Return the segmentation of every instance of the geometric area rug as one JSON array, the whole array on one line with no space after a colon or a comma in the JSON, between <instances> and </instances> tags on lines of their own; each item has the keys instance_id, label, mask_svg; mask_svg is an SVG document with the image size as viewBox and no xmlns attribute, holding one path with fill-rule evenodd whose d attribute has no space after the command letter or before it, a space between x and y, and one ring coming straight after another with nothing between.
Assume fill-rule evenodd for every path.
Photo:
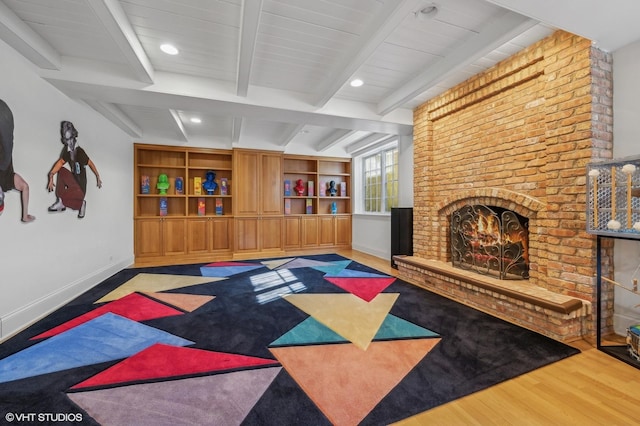
<instances>
[{"instance_id":1,"label":"geometric area rug","mask_svg":"<svg viewBox=\"0 0 640 426\"><path fill-rule=\"evenodd\" d=\"M335 254L325 255L124 269L0 345L0 420L15 424L152 425L383 425L393 423L575 354L576 349L432 293Z\"/></svg>"}]
</instances>

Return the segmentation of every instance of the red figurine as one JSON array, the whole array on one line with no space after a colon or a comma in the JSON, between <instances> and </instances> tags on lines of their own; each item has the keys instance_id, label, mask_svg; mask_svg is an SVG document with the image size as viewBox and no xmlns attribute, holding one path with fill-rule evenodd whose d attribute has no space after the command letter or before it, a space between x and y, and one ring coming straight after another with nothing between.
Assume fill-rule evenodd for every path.
<instances>
[{"instance_id":1,"label":"red figurine","mask_svg":"<svg viewBox=\"0 0 640 426\"><path fill-rule=\"evenodd\" d=\"M302 196L304 192L305 187L302 179L298 179L296 182L295 190L298 196Z\"/></svg>"}]
</instances>

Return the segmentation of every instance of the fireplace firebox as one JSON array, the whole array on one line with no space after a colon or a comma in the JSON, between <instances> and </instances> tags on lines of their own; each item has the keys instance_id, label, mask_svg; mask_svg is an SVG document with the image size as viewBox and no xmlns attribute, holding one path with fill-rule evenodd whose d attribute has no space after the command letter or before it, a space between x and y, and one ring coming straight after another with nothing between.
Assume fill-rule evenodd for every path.
<instances>
[{"instance_id":1,"label":"fireplace firebox","mask_svg":"<svg viewBox=\"0 0 640 426\"><path fill-rule=\"evenodd\" d=\"M466 205L451 214L451 254L453 266L505 280L529 279L528 235L528 219L513 211L499 207L480 205Z\"/></svg>"}]
</instances>

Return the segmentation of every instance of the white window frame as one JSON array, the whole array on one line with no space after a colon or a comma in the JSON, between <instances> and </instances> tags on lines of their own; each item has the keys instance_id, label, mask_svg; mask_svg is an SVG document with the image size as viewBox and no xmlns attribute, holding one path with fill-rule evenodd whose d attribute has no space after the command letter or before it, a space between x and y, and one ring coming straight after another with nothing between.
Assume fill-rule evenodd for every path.
<instances>
[{"instance_id":1,"label":"white window frame","mask_svg":"<svg viewBox=\"0 0 640 426\"><path fill-rule=\"evenodd\" d=\"M357 186L360 190L356 201L356 213L366 215L390 215L391 211L386 209L386 201L388 197L387 192L387 182L385 170L388 166L385 162L385 152L396 150L397 171L399 171L399 149L398 140L392 142L368 151L358 156L355 165L358 171L357 175L358 179ZM365 165L366 159L376 155L381 155L381 175L382 181L381 186L382 192L380 195L380 203L381 211L365 211L366 186ZM395 202L391 207L399 206L399 176L395 176L396 185Z\"/></svg>"}]
</instances>

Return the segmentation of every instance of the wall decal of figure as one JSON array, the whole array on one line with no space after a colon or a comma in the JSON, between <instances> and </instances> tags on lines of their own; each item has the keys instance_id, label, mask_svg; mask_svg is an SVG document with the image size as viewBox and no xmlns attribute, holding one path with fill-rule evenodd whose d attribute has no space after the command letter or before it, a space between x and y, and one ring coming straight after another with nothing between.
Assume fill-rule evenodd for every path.
<instances>
[{"instance_id":1,"label":"wall decal of figure","mask_svg":"<svg viewBox=\"0 0 640 426\"><path fill-rule=\"evenodd\" d=\"M29 185L19 174L14 171L13 162L14 128L14 118L11 109L4 101L0 99L0 214L4 211L5 192L15 189L21 193L22 212L21 219L22 223L30 223L36 218L28 213L29 201Z\"/></svg>"},{"instance_id":2,"label":"wall decal of figure","mask_svg":"<svg viewBox=\"0 0 640 426\"><path fill-rule=\"evenodd\" d=\"M67 207L78 211L78 218L84 218L86 211L86 202L85 198L87 182L86 167L87 165L96 176L98 189L102 187L102 181L95 165L84 150L78 146L77 141L78 133L73 124L68 121L61 121L61 141L65 146L62 151L60 157L53 166L49 174L49 178L47 188L51 193L55 187L56 202L48 208L48 212L60 212L65 211ZM53 177L57 174L56 184L53 183ZM62 166L69 163L69 169Z\"/></svg>"}]
</instances>

